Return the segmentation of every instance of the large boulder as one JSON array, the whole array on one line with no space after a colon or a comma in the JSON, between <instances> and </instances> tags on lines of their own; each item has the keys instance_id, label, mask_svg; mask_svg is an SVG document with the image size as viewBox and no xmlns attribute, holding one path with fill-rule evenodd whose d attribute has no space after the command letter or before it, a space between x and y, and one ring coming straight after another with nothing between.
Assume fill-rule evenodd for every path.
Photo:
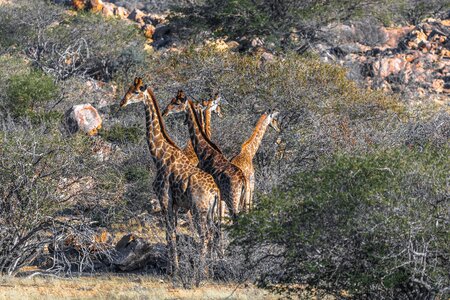
<instances>
[{"instance_id":1,"label":"large boulder","mask_svg":"<svg viewBox=\"0 0 450 300\"><path fill-rule=\"evenodd\" d=\"M97 110L90 104L79 104L81 105L76 105L66 112L66 120L67 128L69 132L74 133L80 131L92 136L97 134L102 125L102 120Z\"/></svg>"},{"instance_id":2,"label":"large boulder","mask_svg":"<svg viewBox=\"0 0 450 300\"><path fill-rule=\"evenodd\" d=\"M150 266L156 269L161 270L167 268L167 251L165 245L161 243L151 244L140 238L132 234L129 234L122 237L122 238L117 244L115 249L117 254L114 264L120 271L130 271L140 269L146 266Z\"/></svg>"}]
</instances>

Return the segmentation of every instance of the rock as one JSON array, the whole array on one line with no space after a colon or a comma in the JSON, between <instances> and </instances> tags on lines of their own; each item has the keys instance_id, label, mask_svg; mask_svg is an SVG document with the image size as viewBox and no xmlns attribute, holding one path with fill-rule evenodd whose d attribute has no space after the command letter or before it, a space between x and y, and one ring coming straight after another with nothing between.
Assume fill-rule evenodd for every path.
<instances>
[{"instance_id":1,"label":"rock","mask_svg":"<svg viewBox=\"0 0 450 300\"><path fill-rule=\"evenodd\" d=\"M153 46L149 45L150 44L145 44L144 47L144 51L145 51L149 54L150 54L154 53L154 49Z\"/></svg>"},{"instance_id":2,"label":"rock","mask_svg":"<svg viewBox=\"0 0 450 300\"><path fill-rule=\"evenodd\" d=\"M167 251L165 245L161 243L150 244L143 239L131 234L129 234L122 237L115 247L117 255L113 263L122 271L130 271L140 269L148 265L151 265L161 270L167 267Z\"/></svg>"},{"instance_id":3,"label":"rock","mask_svg":"<svg viewBox=\"0 0 450 300\"><path fill-rule=\"evenodd\" d=\"M144 17L144 19L145 23L149 23L155 26L166 22L167 15L151 13Z\"/></svg>"},{"instance_id":4,"label":"rock","mask_svg":"<svg viewBox=\"0 0 450 300\"><path fill-rule=\"evenodd\" d=\"M382 29L384 32L386 36L387 40L382 47L383 48L387 47L390 48L397 48L401 40L405 38L407 34L411 32L414 28L414 26L403 26L405 27L393 28L384 28Z\"/></svg>"},{"instance_id":5,"label":"rock","mask_svg":"<svg viewBox=\"0 0 450 300\"><path fill-rule=\"evenodd\" d=\"M155 31L155 27L153 25L149 24L145 24L142 28L143 32L144 32L144 36L148 39L152 39Z\"/></svg>"},{"instance_id":6,"label":"rock","mask_svg":"<svg viewBox=\"0 0 450 300\"><path fill-rule=\"evenodd\" d=\"M129 12L126 8L118 6L114 11L114 15L120 18L120 19L124 19L128 18L129 14Z\"/></svg>"},{"instance_id":7,"label":"rock","mask_svg":"<svg viewBox=\"0 0 450 300\"><path fill-rule=\"evenodd\" d=\"M144 25L145 23L143 19L146 15L144 12L138 9L134 9L129 15L128 18L131 20L141 24Z\"/></svg>"},{"instance_id":8,"label":"rock","mask_svg":"<svg viewBox=\"0 0 450 300\"><path fill-rule=\"evenodd\" d=\"M226 43L229 49L234 50L239 48L240 46L240 44L236 41L230 41L226 42Z\"/></svg>"},{"instance_id":9,"label":"rock","mask_svg":"<svg viewBox=\"0 0 450 300\"><path fill-rule=\"evenodd\" d=\"M446 48L442 49L440 52L440 55L445 58L450 58L450 50L448 49L444 49Z\"/></svg>"},{"instance_id":10,"label":"rock","mask_svg":"<svg viewBox=\"0 0 450 300\"><path fill-rule=\"evenodd\" d=\"M268 52L264 52L261 56L261 60L264 62L270 62L274 61L275 57L274 55Z\"/></svg>"},{"instance_id":11,"label":"rock","mask_svg":"<svg viewBox=\"0 0 450 300\"><path fill-rule=\"evenodd\" d=\"M206 41L205 44L206 46L214 49L220 51L225 51L229 50L229 48L226 42L222 39L217 39L219 40L214 40Z\"/></svg>"},{"instance_id":12,"label":"rock","mask_svg":"<svg viewBox=\"0 0 450 300\"><path fill-rule=\"evenodd\" d=\"M412 36L409 40L418 45L422 43L424 43L428 41L428 37L422 30L418 29L411 31Z\"/></svg>"},{"instance_id":13,"label":"rock","mask_svg":"<svg viewBox=\"0 0 450 300\"><path fill-rule=\"evenodd\" d=\"M86 6L85 0L72 0L72 6L73 6L75 10L83 10L87 7Z\"/></svg>"},{"instance_id":14,"label":"rock","mask_svg":"<svg viewBox=\"0 0 450 300\"><path fill-rule=\"evenodd\" d=\"M117 6L115 4L111 3L105 3L104 2L103 7L101 12L103 16L107 17L111 17L115 16L115 11L117 8Z\"/></svg>"},{"instance_id":15,"label":"rock","mask_svg":"<svg viewBox=\"0 0 450 300\"><path fill-rule=\"evenodd\" d=\"M102 1L103 0L90 0L89 2L91 11L95 13L103 12L102 11L104 5Z\"/></svg>"},{"instance_id":16,"label":"rock","mask_svg":"<svg viewBox=\"0 0 450 300\"><path fill-rule=\"evenodd\" d=\"M263 40L257 37L251 40L251 46L255 48L256 47L263 47L264 43Z\"/></svg>"},{"instance_id":17,"label":"rock","mask_svg":"<svg viewBox=\"0 0 450 300\"><path fill-rule=\"evenodd\" d=\"M406 60L397 57L389 58L391 57L381 58L383 59L376 61L373 65L373 69L374 73L382 78L385 78L390 75L397 74L404 69L406 64Z\"/></svg>"},{"instance_id":18,"label":"rock","mask_svg":"<svg viewBox=\"0 0 450 300\"><path fill-rule=\"evenodd\" d=\"M434 79L432 83L432 89L437 93L442 93L444 89L444 80L440 79Z\"/></svg>"},{"instance_id":19,"label":"rock","mask_svg":"<svg viewBox=\"0 0 450 300\"><path fill-rule=\"evenodd\" d=\"M89 135L96 135L98 131L102 125L102 119L97 111L92 105L88 104L79 104L81 105L76 105L66 112L66 122L69 132L74 133L80 130Z\"/></svg>"}]
</instances>

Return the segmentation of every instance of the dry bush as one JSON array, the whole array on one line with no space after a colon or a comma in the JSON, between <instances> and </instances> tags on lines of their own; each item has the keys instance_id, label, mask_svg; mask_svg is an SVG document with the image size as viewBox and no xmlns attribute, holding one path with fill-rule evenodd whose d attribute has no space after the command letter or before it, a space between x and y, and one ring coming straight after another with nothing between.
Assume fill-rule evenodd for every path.
<instances>
[{"instance_id":1,"label":"dry bush","mask_svg":"<svg viewBox=\"0 0 450 300\"><path fill-rule=\"evenodd\" d=\"M119 71L128 72L134 65L142 63L144 59L144 52L143 48L145 39L133 25L114 19L105 19L98 15L92 14L80 14L73 16L64 13L63 7L42 0L22 1L13 4L0 7L1 25L0 45L4 47L10 47L10 51L24 51L34 64L48 74L55 76L57 80L63 80L75 76L84 76L108 81Z\"/></svg>"},{"instance_id":2,"label":"dry bush","mask_svg":"<svg viewBox=\"0 0 450 300\"><path fill-rule=\"evenodd\" d=\"M0 190L0 223L1 227L0 268L1 273L14 274L22 267L29 264L44 252L46 246L53 244L54 253L58 253L57 240L65 240L71 236L82 239L90 238L98 225L106 225L114 218L112 210L108 208L119 202L122 191L121 182L121 175L109 166L105 166L95 160L90 153L90 141L81 136L65 137L56 128L47 126L34 127L4 120L2 124L3 130L0 135L2 141L0 161L0 175L2 183ZM80 271L91 264L97 252L91 251L75 258ZM55 259L52 269L70 271L69 260L61 261ZM69 232L67 228L77 229ZM91 244L79 249L88 248ZM82 226L77 226L81 222Z\"/></svg>"}]
</instances>

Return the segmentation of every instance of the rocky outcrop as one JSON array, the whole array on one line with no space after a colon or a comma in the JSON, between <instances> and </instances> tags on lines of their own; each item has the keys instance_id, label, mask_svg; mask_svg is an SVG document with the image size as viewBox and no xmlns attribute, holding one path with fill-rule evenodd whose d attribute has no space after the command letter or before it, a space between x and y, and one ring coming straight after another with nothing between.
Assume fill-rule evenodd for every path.
<instances>
[{"instance_id":1,"label":"rocky outcrop","mask_svg":"<svg viewBox=\"0 0 450 300\"><path fill-rule=\"evenodd\" d=\"M417 26L408 26L396 28L379 28L379 42L374 46L364 45L357 41L348 38L352 34L356 34L357 30L349 26L339 29L344 33L336 34L341 37L333 40L330 48L319 44L316 48L324 60L333 60L352 70L349 76L353 79L365 82L368 87L375 89L382 89L386 91L400 93L406 98L413 98L430 96L434 99L448 99L450 95L450 20L427 19Z\"/></svg>"},{"instance_id":2,"label":"rocky outcrop","mask_svg":"<svg viewBox=\"0 0 450 300\"><path fill-rule=\"evenodd\" d=\"M115 17L121 19L125 19L129 21L135 22L138 27L142 30L144 36L147 38L149 45L153 42L153 37L157 26L162 26L166 21L165 15L147 13L138 9L134 9L130 12L125 7L117 6L116 4L108 2L104 2L101 0L72 0L72 7L76 10L87 10L95 13L99 13L108 18L111 17Z\"/></svg>"},{"instance_id":3,"label":"rocky outcrop","mask_svg":"<svg viewBox=\"0 0 450 300\"><path fill-rule=\"evenodd\" d=\"M122 238L117 244L115 249L116 251L116 257L113 264L121 271L131 271L140 269L146 266L161 270L167 267L167 252L166 247L163 243L151 244L140 238L132 234L129 234L122 237Z\"/></svg>"},{"instance_id":4,"label":"rocky outcrop","mask_svg":"<svg viewBox=\"0 0 450 300\"><path fill-rule=\"evenodd\" d=\"M92 136L97 134L102 125L102 120L98 112L92 105L88 104L79 104L81 105L76 105L66 112L65 116L67 128L70 133L74 133L80 131Z\"/></svg>"}]
</instances>

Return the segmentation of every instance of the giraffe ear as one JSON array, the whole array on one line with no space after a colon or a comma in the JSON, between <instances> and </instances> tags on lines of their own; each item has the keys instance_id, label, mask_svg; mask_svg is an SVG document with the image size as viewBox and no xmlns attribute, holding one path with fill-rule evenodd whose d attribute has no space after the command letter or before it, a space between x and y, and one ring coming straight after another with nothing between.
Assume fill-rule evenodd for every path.
<instances>
[{"instance_id":1,"label":"giraffe ear","mask_svg":"<svg viewBox=\"0 0 450 300\"><path fill-rule=\"evenodd\" d=\"M134 81L134 85L137 85L139 82L139 78L137 77L135 77Z\"/></svg>"},{"instance_id":2,"label":"giraffe ear","mask_svg":"<svg viewBox=\"0 0 450 300\"><path fill-rule=\"evenodd\" d=\"M144 85L140 87L140 89L143 93L146 89L147 91L147 85Z\"/></svg>"}]
</instances>

